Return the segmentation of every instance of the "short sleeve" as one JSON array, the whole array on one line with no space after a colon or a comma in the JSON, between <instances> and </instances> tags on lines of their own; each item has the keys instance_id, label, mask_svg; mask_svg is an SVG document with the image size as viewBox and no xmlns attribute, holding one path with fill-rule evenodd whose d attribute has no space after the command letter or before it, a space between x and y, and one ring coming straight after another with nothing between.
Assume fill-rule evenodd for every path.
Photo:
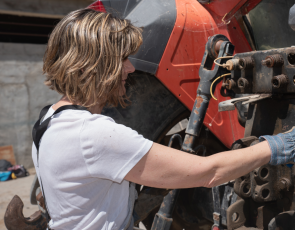
<instances>
[{"instance_id":1,"label":"short sleeve","mask_svg":"<svg viewBox=\"0 0 295 230\"><path fill-rule=\"evenodd\" d=\"M120 124L115 123L111 118L101 115L92 115L91 118L86 118L80 132L80 141L82 153L89 172L91 176L103 179L108 179L116 182L120 184L127 174L151 148L153 142L145 138L132 129Z\"/></svg>"}]
</instances>

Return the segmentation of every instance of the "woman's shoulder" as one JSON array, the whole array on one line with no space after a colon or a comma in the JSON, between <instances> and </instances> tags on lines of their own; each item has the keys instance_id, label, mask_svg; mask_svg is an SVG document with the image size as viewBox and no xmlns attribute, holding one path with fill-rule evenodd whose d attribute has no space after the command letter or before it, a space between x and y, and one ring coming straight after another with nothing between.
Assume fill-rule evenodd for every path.
<instances>
[{"instance_id":1,"label":"woman's shoulder","mask_svg":"<svg viewBox=\"0 0 295 230\"><path fill-rule=\"evenodd\" d=\"M95 133L100 133L101 136L108 135L111 133L115 133L116 135L115 136L119 134L123 135L124 134L131 136L139 134L134 130L129 127L128 127L123 124L116 123L116 121L112 118L108 116L100 114L90 114L92 115L87 115L84 119L83 126L81 130L81 132L86 131L88 134L88 132Z\"/></svg>"},{"instance_id":2,"label":"woman's shoulder","mask_svg":"<svg viewBox=\"0 0 295 230\"><path fill-rule=\"evenodd\" d=\"M75 120L85 120L86 122L90 122L93 126L95 123L106 122L110 122L115 123L115 121L110 117L105 115L99 114L93 114L86 110L67 110L63 111L59 114L55 115L55 117L59 117L71 118Z\"/></svg>"},{"instance_id":3,"label":"woman's shoulder","mask_svg":"<svg viewBox=\"0 0 295 230\"><path fill-rule=\"evenodd\" d=\"M88 115L84 117L83 126L81 131L90 130L95 130L96 134L98 132L107 132L107 133L112 130L115 131L130 129L124 125L116 123L114 119L108 116L100 114L88 114Z\"/></svg>"},{"instance_id":4,"label":"woman's shoulder","mask_svg":"<svg viewBox=\"0 0 295 230\"><path fill-rule=\"evenodd\" d=\"M110 117L105 115L99 114L90 114L90 113L86 115L84 119L88 122L90 122L94 124L95 123L106 123L104 122L110 123L108 122L112 123L116 124L117 123L113 120L114 119Z\"/></svg>"}]
</instances>

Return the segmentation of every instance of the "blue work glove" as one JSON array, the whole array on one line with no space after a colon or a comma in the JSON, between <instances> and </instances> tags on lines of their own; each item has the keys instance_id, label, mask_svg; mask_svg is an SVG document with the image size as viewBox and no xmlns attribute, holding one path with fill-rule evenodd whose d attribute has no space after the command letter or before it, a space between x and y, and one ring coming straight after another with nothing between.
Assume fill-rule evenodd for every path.
<instances>
[{"instance_id":1,"label":"blue work glove","mask_svg":"<svg viewBox=\"0 0 295 230\"><path fill-rule=\"evenodd\" d=\"M289 162L294 162L295 160L295 125L291 130L287 131L287 132L272 136L268 135L259 137L259 142L266 140L268 143L271 149L271 159L269 163L269 164L274 165L285 164Z\"/></svg>"}]
</instances>

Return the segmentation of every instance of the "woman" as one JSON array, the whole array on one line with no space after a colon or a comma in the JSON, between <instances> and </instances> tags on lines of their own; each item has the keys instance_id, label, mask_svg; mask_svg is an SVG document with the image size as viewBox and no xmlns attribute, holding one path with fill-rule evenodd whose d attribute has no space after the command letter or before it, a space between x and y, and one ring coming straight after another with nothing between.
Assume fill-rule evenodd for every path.
<instances>
[{"instance_id":1,"label":"woman","mask_svg":"<svg viewBox=\"0 0 295 230\"><path fill-rule=\"evenodd\" d=\"M82 9L69 14L57 25L50 37L44 59L44 72L46 76L46 85L63 95L60 101L51 106L41 121L48 121L48 127L40 142L34 140L32 154L38 177L42 185L47 204L47 208L51 218L49 225L51 229L133 229L132 211L135 195L134 186L130 182L158 188L168 188L211 187L239 177L268 162L277 163L277 158L283 159L282 164L294 159L292 154L287 159L283 143L276 141L294 133L271 137L264 137L268 142L263 142L249 148L221 153L205 158L189 154L154 143L144 138L135 131L127 127L115 123L111 118L100 114L105 105L119 105L126 106L125 102L126 96L125 84L128 74L135 70L128 59L129 55L135 53L142 42L141 29L134 26L127 20L118 19L107 13L98 12L90 9ZM289 141L287 145L292 146L293 142ZM75 107L71 105L80 105Z\"/></svg>"}]
</instances>

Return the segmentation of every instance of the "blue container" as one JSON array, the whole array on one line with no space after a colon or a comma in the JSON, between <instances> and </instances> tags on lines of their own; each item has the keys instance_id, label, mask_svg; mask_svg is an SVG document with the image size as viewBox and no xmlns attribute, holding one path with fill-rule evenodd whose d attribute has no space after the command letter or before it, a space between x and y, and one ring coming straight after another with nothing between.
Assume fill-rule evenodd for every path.
<instances>
[{"instance_id":1,"label":"blue container","mask_svg":"<svg viewBox=\"0 0 295 230\"><path fill-rule=\"evenodd\" d=\"M3 171L1 172L0 173L0 181L6 181L10 179L11 177L11 173L13 172L9 171Z\"/></svg>"}]
</instances>

